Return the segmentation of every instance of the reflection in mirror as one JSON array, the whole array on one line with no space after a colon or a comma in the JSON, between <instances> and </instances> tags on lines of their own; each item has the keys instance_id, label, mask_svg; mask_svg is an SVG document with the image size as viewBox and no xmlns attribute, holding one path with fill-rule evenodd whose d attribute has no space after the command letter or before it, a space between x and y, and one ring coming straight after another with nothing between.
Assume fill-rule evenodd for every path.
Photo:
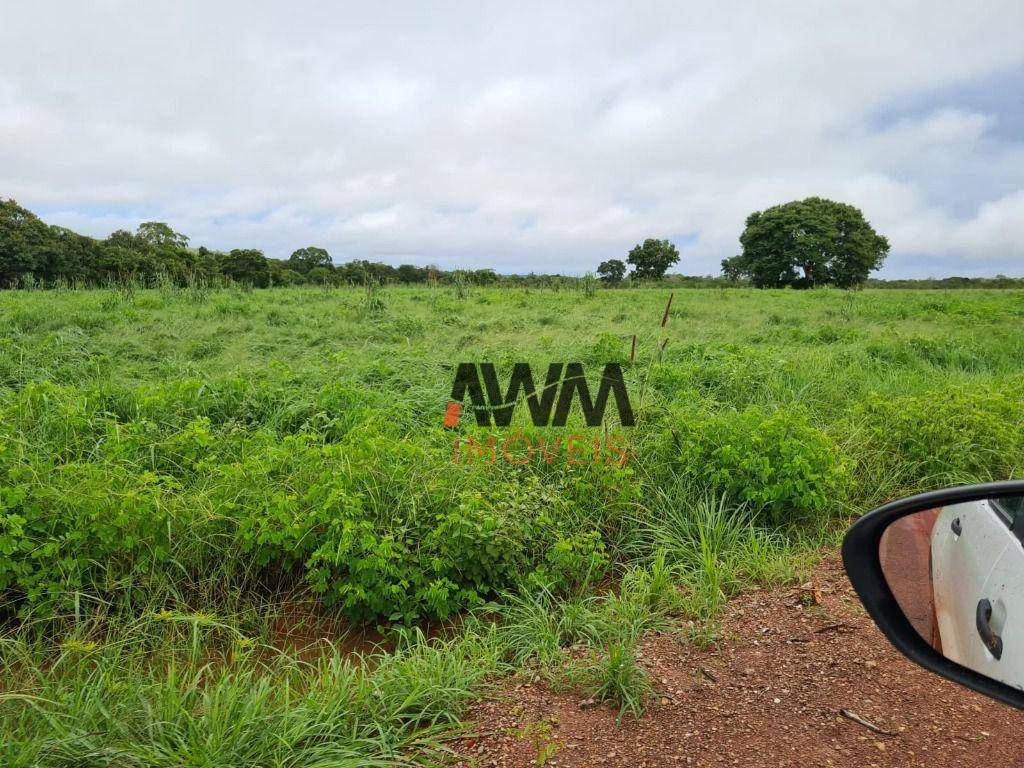
<instances>
[{"instance_id":1,"label":"reflection in mirror","mask_svg":"<svg viewBox=\"0 0 1024 768\"><path fill-rule=\"evenodd\" d=\"M995 680L1024 690L1024 500L1024 496L971 501L915 513L894 521L881 536L879 558L888 584L912 627L938 651L951 660Z\"/></svg>"}]
</instances>

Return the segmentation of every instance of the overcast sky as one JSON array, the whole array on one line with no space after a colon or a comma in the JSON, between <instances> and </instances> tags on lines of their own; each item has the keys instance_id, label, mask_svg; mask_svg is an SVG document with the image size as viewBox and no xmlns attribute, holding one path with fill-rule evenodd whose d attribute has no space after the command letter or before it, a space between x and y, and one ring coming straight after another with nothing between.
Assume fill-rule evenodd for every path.
<instances>
[{"instance_id":1,"label":"overcast sky","mask_svg":"<svg viewBox=\"0 0 1024 768\"><path fill-rule=\"evenodd\" d=\"M796 198L818 194L856 204L893 246L882 276L1024 274L1024 2L834 2L504 3L24 2L3 1L0 24L0 197L12 197L50 221L96 236L160 219L209 248L256 247L278 258L305 244L327 247L336 262L357 258L447 266L491 266L503 272L591 270L646 237L669 237L683 252L677 272L718 273L720 259L734 254L747 213Z\"/></svg>"}]
</instances>

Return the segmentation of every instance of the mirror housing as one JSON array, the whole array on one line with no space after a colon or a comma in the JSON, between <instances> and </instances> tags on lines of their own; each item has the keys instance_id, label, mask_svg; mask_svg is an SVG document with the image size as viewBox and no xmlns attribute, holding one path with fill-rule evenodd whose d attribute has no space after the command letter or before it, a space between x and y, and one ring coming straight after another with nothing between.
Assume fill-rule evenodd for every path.
<instances>
[{"instance_id":1,"label":"mirror housing","mask_svg":"<svg viewBox=\"0 0 1024 768\"><path fill-rule=\"evenodd\" d=\"M874 622L894 646L912 661L939 675L1012 706L1024 709L1024 691L988 677L951 660L938 651L921 636L908 619L892 591L883 570L880 553L883 534L895 521L916 513L962 503L1024 496L1024 480L1009 481L962 486L919 494L885 504L861 517L846 534L842 547L843 564L854 589Z\"/></svg>"}]
</instances>

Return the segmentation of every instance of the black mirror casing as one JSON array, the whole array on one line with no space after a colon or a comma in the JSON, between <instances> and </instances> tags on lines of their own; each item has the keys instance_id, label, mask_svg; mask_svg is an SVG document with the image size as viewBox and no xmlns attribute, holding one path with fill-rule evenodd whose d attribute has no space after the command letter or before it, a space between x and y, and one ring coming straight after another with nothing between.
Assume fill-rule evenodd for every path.
<instances>
[{"instance_id":1,"label":"black mirror casing","mask_svg":"<svg viewBox=\"0 0 1024 768\"><path fill-rule=\"evenodd\" d=\"M920 666L990 697L1024 710L1024 691L994 680L948 659L932 647L911 625L890 588L883 571L879 553L882 535L894 521L914 513L958 503L1024 495L1024 479L1000 482L971 485L923 493L888 503L864 515L847 532L842 545L842 558L847 575L868 613L882 632L897 649Z\"/></svg>"}]
</instances>

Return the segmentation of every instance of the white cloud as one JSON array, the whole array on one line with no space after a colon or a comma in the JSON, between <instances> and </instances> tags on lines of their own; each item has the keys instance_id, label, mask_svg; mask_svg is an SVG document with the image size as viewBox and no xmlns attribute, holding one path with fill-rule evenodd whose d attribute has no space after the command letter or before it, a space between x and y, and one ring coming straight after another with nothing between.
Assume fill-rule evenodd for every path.
<instances>
[{"instance_id":1,"label":"white cloud","mask_svg":"<svg viewBox=\"0 0 1024 768\"><path fill-rule=\"evenodd\" d=\"M815 193L856 203L894 245L886 272L897 276L932 273L937 260L960 272L1023 271L1024 141L994 137L998 116L949 102L884 122L877 115L917 96L986 82L1024 64L1024 5L1013 0L975 3L763 3L726 7L690 3L525 5L292 3L277 5L182 2L160 8L120 2L19 4L5 9L0 29L0 192L44 213L49 220L99 235L148 217L162 219L209 247L258 246L279 257L306 243L324 245L338 259L371 258L499 267L505 271L584 271L647 236L685 236L683 272L715 272L720 259L735 253L744 218L751 210Z\"/></svg>"}]
</instances>

